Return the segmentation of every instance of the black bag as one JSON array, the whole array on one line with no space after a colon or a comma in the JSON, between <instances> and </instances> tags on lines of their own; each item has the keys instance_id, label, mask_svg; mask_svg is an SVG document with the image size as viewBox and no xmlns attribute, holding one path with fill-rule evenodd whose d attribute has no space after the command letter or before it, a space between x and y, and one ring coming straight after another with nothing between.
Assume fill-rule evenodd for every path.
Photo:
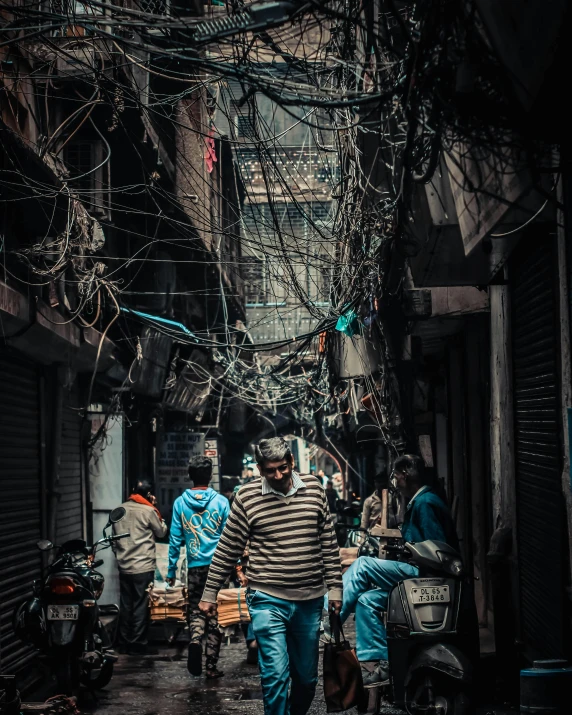
<instances>
[{"instance_id":1,"label":"black bag","mask_svg":"<svg viewBox=\"0 0 572 715\"><path fill-rule=\"evenodd\" d=\"M323 667L323 683L325 700L328 713L342 712L356 706L363 707L366 698L360 665L354 650L344 636L339 615L331 614L330 619L331 632L335 642L326 644L324 648Z\"/></svg>"}]
</instances>

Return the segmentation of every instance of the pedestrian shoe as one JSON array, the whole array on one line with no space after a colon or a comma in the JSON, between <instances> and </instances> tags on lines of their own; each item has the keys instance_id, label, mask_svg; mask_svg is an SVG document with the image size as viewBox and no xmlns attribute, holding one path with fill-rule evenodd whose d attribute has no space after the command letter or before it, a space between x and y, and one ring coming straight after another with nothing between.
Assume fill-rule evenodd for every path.
<instances>
[{"instance_id":1,"label":"pedestrian shoe","mask_svg":"<svg viewBox=\"0 0 572 715\"><path fill-rule=\"evenodd\" d=\"M218 667L213 669L208 669L206 672L206 680L210 680L219 678L224 676L224 672L219 670L218 671Z\"/></svg>"},{"instance_id":2,"label":"pedestrian shoe","mask_svg":"<svg viewBox=\"0 0 572 715\"><path fill-rule=\"evenodd\" d=\"M329 622L328 620L324 620L321 622L320 637L320 642L325 644L334 642L334 639L331 633Z\"/></svg>"},{"instance_id":3,"label":"pedestrian shoe","mask_svg":"<svg viewBox=\"0 0 572 715\"><path fill-rule=\"evenodd\" d=\"M258 665L258 647L255 641L254 644L249 645L247 651L247 656L246 660L247 664L252 665Z\"/></svg>"},{"instance_id":4,"label":"pedestrian shoe","mask_svg":"<svg viewBox=\"0 0 572 715\"><path fill-rule=\"evenodd\" d=\"M188 653L187 668L190 674L196 676L200 676L202 673L202 647L200 643L190 643L188 649Z\"/></svg>"},{"instance_id":5,"label":"pedestrian shoe","mask_svg":"<svg viewBox=\"0 0 572 715\"><path fill-rule=\"evenodd\" d=\"M389 667L387 661L381 661L372 669L362 664L362 674L363 684L366 689L389 684Z\"/></svg>"},{"instance_id":6,"label":"pedestrian shoe","mask_svg":"<svg viewBox=\"0 0 572 715\"><path fill-rule=\"evenodd\" d=\"M109 662L117 662L118 660L118 656L114 649L112 648L104 648L103 651L104 659Z\"/></svg>"}]
</instances>

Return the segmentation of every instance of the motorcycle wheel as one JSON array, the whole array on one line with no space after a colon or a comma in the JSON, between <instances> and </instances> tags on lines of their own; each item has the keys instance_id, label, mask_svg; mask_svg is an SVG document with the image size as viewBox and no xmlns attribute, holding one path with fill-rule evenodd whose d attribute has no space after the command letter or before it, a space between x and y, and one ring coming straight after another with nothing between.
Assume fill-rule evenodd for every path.
<instances>
[{"instance_id":1,"label":"motorcycle wheel","mask_svg":"<svg viewBox=\"0 0 572 715\"><path fill-rule=\"evenodd\" d=\"M413 715L425 712L430 706L443 715L474 715L474 702L470 692L461 685L458 686L447 679L428 673L420 675L409 687L407 697L408 706L406 710ZM419 709L412 706L415 702L420 704Z\"/></svg>"},{"instance_id":2,"label":"motorcycle wheel","mask_svg":"<svg viewBox=\"0 0 572 715\"><path fill-rule=\"evenodd\" d=\"M97 690L102 689L107 686L113 677L114 667L113 662L105 661L98 673L93 678L88 670L82 677L82 684L90 690Z\"/></svg>"},{"instance_id":3,"label":"motorcycle wheel","mask_svg":"<svg viewBox=\"0 0 572 715\"><path fill-rule=\"evenodd\" d=\"M69 696L77 695L80 685L80 665L78 659L72 652L66 650L61 653L54 655L54 663L53 670L56 680L58 690L58 694Z\"/></svg>"},{"instance_id":4,"label":"motorcycle wheel","mask_svg":"<svg viewBox=\"0 0 572 715\"><path fill-rule=\"evenodd\" d=\"M460 690L453 697L449 697L448 701L450 705L450 710L448 707L448 715L472 715L474 712L473 700L466 691Z\"/></svg>"}]
</instances>

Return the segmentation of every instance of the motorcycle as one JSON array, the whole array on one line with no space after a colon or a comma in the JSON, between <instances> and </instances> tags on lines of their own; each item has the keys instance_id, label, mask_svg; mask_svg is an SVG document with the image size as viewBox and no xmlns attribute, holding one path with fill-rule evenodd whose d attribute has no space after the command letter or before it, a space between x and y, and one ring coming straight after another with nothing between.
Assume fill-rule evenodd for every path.
<instances>
[{"instance_id":1,"label":"motorcycle","mask_svg":"<svg viewBox=\"0 0 572 715\"><path fill-rule=\"evenodd\" d=\"M84 540L71 540L58 547L47 540L40 540L36 546L45 553L57 548L56 558L48 568L46 576L34 583L34 596L16 609L14 616L14 631L20 639L37 647L50 664L57 681L59 692L69 695L75 694L81 684L92 690L103 688L110 682L116 657L109 636L100 619L104 610L97 605L104 588L104 576L96 570L105 562L96 558L97 552L110 547L113 542L129 536L129 533L107 536L107 529L124 518L126 512L123 507L118 507L110 513L108 522L103 531L103 537L89 548Z\"/></svg>"},{"instance_id":2,"label":"motorcycle","mask_svg":"<svg viewBox=\"0 0 572 715\"><path fill-rule=\"evenodd\" d=\"M411 715L466 715L473 710L472 692L474 667L478 659L478 624L471 580L465 576L460 555L447 544L435 540L387 547L401 558L419 568L419 577L404 579L393 588L389 595L386 617L388 654L390 676L389 697L393 704Z\"/></svg>"},{"instance_id":3,"label":"motorcycle","mask_svg":"<svg viewBox=\"0 0 572 715\"><path fill-rule=\"evenodd\" d=\"M341 500L338 504L338 519L334 526L337 540L340 548L358 548L361 542L361 528L354 525L355 520L358 519L361 513L361 506L360 502L355 501L348 505L343 506Z\"/></svg>"}]
</instances>

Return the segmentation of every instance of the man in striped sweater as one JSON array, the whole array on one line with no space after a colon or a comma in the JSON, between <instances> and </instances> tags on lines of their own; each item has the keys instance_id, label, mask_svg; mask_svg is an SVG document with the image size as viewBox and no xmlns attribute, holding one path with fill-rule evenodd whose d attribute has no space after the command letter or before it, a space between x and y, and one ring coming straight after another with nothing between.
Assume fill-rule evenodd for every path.
<instances>
[{"instance_id":1,"label":"man in striped sweater","mask_svg":"<svg viewBox=\"0 0 572 715\"><path fill-rule=\"evenodd\" d=\"M339 613L342 605L342 582L339 552L332 526L326 495L321 482L315 477L297 474L288 444L279 437L260 441L256 449L256 456L261 477L242 487L237 494L229 517L213 558L200 607L208 618L216 615L216 597L249 542L248 589L247 599L255 637L259 648L259 662L266 715L306 715L313 699L318 676L319 630L324 595L328 592L330 610ZM290 699L287 694L291 679L292 685Z\"/></svg>"}]
</instances>

